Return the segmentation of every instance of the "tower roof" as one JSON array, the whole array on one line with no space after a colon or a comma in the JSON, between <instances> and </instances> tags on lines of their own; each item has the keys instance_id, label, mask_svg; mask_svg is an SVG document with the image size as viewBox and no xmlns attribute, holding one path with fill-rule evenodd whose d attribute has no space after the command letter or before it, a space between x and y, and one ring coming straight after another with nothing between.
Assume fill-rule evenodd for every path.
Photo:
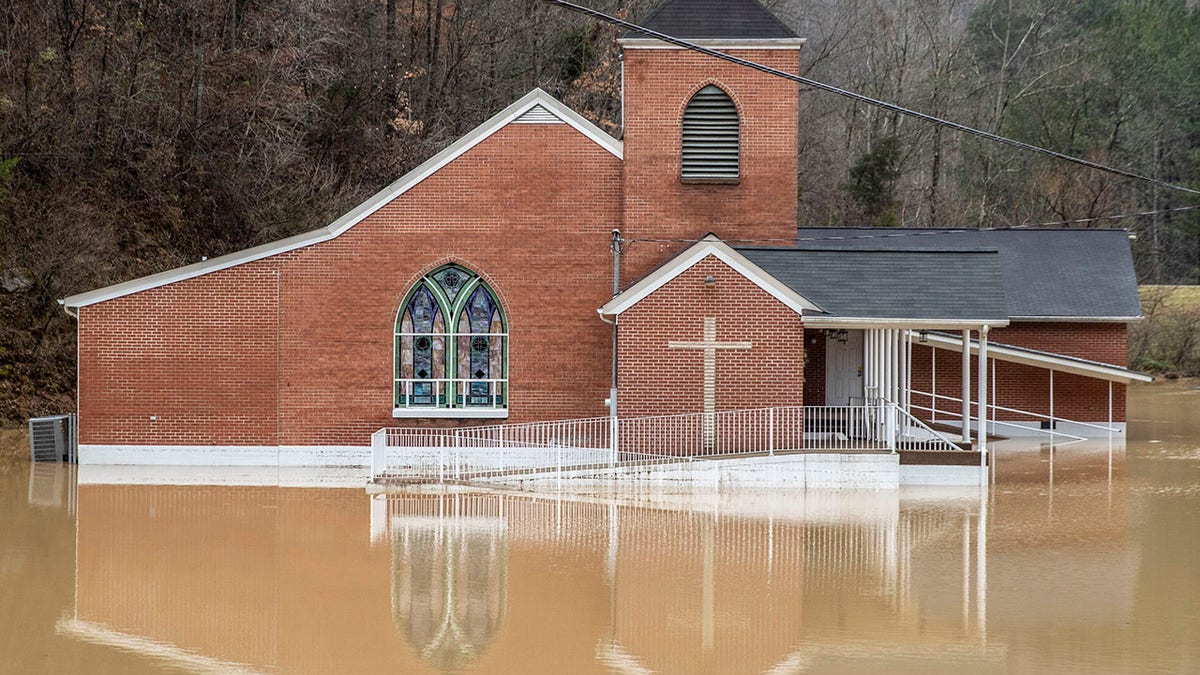
<instances>
[{"instance_id":1,"label":"tower roof","mask_svg":"<svg viewBox=\"0 0 1200 675\"><path fill-rule=\"evenodd\" d=\"M641 26L679 39L717 40L798 39L797 35L761 4L756 0L666 0L640 22ZM628 31L622 38L635 39L649 37L635 31Z\"/></svg>"}]
</instances>

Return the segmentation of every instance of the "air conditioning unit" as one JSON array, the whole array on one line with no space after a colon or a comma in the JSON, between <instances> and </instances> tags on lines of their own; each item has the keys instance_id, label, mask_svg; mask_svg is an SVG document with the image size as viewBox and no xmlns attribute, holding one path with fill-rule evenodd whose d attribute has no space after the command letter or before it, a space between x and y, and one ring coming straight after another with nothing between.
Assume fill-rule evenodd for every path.
<instances>
[{"instance_id":1,"label":"air conditioning unit","mask_svg":"<svg viewBox=\"0 0 1200 675\"><path fill-rule=\"evenodd\" d=\"M77 459L76 417L72 414L33 418L29 420L29 433L31 456L32 462L55 462L66 461L74 463Z\"/></svg>"}]
</instances>

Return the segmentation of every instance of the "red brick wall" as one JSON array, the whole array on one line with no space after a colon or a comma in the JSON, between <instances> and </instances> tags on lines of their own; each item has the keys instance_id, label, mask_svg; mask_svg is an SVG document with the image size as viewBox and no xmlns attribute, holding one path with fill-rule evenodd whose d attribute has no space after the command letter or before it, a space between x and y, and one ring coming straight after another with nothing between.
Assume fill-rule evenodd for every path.
<instances>
[{"instance_id":1,"label":"red brick wall","mask_svg":"<svg viewBox=\"0 0 1200 675\"><path fill-rule=\"evenodd\" d=\"M79 323L79 402L81 442L91 444L258 445L275 444L277 399L277 279L274 261L262 261L80 309Z\"/></svg>"},{"instance_id":2,"label":"red brick wall","mask_svg":"<svg viewBox=\"0 0 1200 675\"><path fill-rule=\"evenodd\" d=\"M1116 323L1023 322L991 331L988 339L993 342L1019 346L1125 366L1127 325ZM995 404L1045 415L1049 415L1049 372L1044 369L1001 361L996 363ZM1108 381L1058 372L1054 376L1054 416L1078 421L1105 422L1108 418ZM961 397L961 353L938 349L936 357L937 394ZM914 345L913 377L915 389L929 392L932 380L930 376L931 348ZM1113 383L1113 421L1125 421L1125 386ZM972 358L971 397L977 397L977 359ZM998 417L1003 420L1034 420L1038 418L1003 412ZM958 412L959 406L943 400L938 407ZM913 396L913 404L928 405L928 397ZM989 382L988 395L992 398L992 388Z\"/></svg>"},{"instance_id":3,"label":"red brick wall","mask_svg":"<svg viewBox=\"0 0 1200 675\"><path fill-rule=\"evenodd\" d=\"M699 239L710 231L725 239L772 239L782 246L795 238L797 205L798 86L774 77L703 55L676 49L625 49L624 54L624 104L625 208L623 234L628 239ZM694 93L709 83L723 87L738 107L741 123L741 181L735 185L693 185L680 182L680 152L682 113ZM638 242L623 259L623 278L635 279L686 245L675 242ZM799 49L732 51L730 53L790 72L798 72Z\"/></svg>"},{"instance_id":4,"label":"red brick wall","mask_svg":"<svg viewBox=\"0 0 1200 675\"><path fill-rule=\"evenodd\" d=\"M827 341L823 332L818 330L805 329L804 405L825 405L826 397L826 347Z\"/></svg>"},{"instance_id":5,"label":"red brick wall","mask_svg":"<svg viewBox=\"0 0 1200 675\"><path fill-rule=\"evenodd\" d=\"M804 331L800 316L716 258L704 259L620 315L618 338L618 407L622 418L703 411L703 349L669 349L670 341L698 342L703 339L704 317L715 317L718 342L752 342L750 350L718 350L716 361L716 410L804 405ZM711 288L702 283L709 274L716 279Z\"/></svg>"},{"instance_id":6,"label":"red brick wall","mask_svg":"<svg viewBox=\"0 0 1200 675\"><path fill-rule=\"evenodd\" d=\"M1127 362L1127 323L1015 322L1006 327L992 330L989 337L991 341L1093 360L1124 367Z\"/></svg>"},{"instance_id":7,"label":"red brick wall","mask_svg":"<svg viewBox=\"0 0 1200 675\"><path fill-rule=\"evenodd\" d=\"M498 293L510 324L510 422L602 415L609 386L610 328L596 317L596 309L611 297L610 230L621 219L621 161L567 125L515 125L507 126L336 239L268 259L86 307L80 317L81 443L367 445L370 433L383 426L423 422L392 419L393 329L400 303L416 279L441 263L455 260L484 275ZM276 303L272 266L280 271L280 297Z\"/></svg>"}]
</instances>

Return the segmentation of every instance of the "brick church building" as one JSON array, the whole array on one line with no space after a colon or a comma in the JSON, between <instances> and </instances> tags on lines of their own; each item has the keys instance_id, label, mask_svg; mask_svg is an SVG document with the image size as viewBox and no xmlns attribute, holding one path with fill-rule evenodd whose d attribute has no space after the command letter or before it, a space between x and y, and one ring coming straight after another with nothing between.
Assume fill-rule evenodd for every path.
<instances>
[{"instance_id":1,"label":"brick church building","mask_svg":"<svg viewBox=\"0 0 1200 675\"><path fill-rule=\"evenodd\" d=\"M1070 422L1120 425L1127 382L1146 378L1125 369L1126 325L1141 316L1126 233L1118 231L797 229L799 88L789 81L630 33L623 40L623 134L615 139L541 90L534 90L333 223L313 232L67 298L63 305L78 321L78 400L80 460L86 463L229 464L362 464L371 433L388 426L462 426L608 416L613 383L620 417L782 406L847 405L871 396L894 400L924 419L961 419L963 394L993 399L988 417L1035 429ZM642 25L789 72L798 72L802 40L755 1L666 0Z\"/></svg>"}]
</instances>

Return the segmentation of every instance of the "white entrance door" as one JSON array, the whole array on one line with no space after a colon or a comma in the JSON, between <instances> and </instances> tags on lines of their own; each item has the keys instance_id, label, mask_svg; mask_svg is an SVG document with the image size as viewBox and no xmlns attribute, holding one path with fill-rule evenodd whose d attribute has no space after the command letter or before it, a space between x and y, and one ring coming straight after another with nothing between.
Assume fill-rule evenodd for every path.
<instances>
[{"instance_id":1,"label":"white entrance door","mask_svg":"<svg viewBox=\"0 0 1200 675\"><path fill-rule=\"evenodd\" d=\"M851 397L862 397L864 392L863 387L863 330L848 330L845 343L838 339L826 338L826 405L849 405Z\"/></svg>"}]
</instances>

